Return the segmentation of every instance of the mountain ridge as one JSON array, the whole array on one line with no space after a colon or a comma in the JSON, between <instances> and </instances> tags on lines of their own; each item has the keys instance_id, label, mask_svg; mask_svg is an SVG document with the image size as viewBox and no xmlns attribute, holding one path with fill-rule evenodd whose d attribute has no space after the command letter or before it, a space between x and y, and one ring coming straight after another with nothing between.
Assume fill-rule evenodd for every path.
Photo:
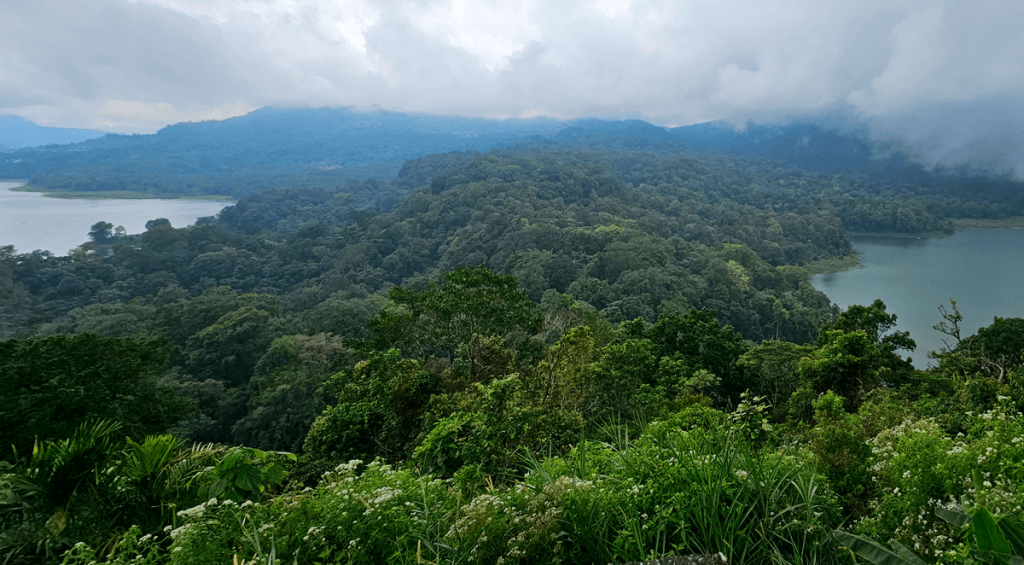
<instances>
[{"instance_id":1,"label":"mountain ridge","mask_svg":"<svg viewBox=\"0 0 1024 565\"><path fill-rule=\"evenodd\" d=\"M108 132L96 130L73 128L61 128L42 126L15 115L0 115L0 152L56 144L60 145L76 143L105 136Z\"/></svg>"},{"instance_id":2,"label":"mountain ridge","mask_svg":"<svg viewBox=\"0 0 1024 565\"><path fill-rule=\"evenodd\" d=\"M778 162L787 166L825 174L842 174L865 182L902 185L932 184L952 190L966 179L988 178L989 189L1001 192L1020 190L1021 182L979 170L924 168L914 158L868 136L864 131L802 123L783 125L748 124L742 130L721 121L669 128L638 120L607 120L592 118L565 121L549 118L503 120L401 113L382 110L363 111L346 107L298 108L271 106L225 120L177 123L147 135L110 134L75 144L16 149L0 156L0 177L27 178L36 187L77 191L128 190L162 194L245 194L268 188L301 188L377 178L383 180L395 178L406 160L456 151L486 151L515 146L553 147L698 155L703 154Z\"/></svg>"}]
</instances>

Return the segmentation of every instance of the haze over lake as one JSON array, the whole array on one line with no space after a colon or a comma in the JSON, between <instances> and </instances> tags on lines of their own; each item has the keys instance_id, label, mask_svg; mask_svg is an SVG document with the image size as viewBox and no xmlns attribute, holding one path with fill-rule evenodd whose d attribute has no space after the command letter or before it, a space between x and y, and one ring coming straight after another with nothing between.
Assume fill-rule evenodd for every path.
<instances>
[{"instance_id":1,"label":"haze over lake","mask_svg":"<svg viewBox=\"0 0 1024 565\"><path fill-rule=\"evenodd\" d=\"M934 363L926 357L927 352L941 350L943 338L952 341L931 327L941 320L938 308L952 298L956 300L963 316L962 337L972 335L978 328L990 325L995 317L1024 317L1024 295L1021 291L1024 278L1024 229L968 229L947 237L931 238L852 237L851 241L865 267L838 273L814 276L812 283L843 309L853 304L869 305L877 297L885 302L888 312L898 315L898 329L910 332L919 347L912 355L916 367L923 368Z\"/></svg>"},{"instance_id":2,"label":"haze over lake","mask_svg":"<svg viewBox=\"0 0 1024 565\"><path fill-rule=\"evenodd\" d=\"M18 182L0 182L0 246L14 245L17 252L26 253L35 250L46 250L58 255L65 255L71 249L87 241L90 226L102 220L117 226L123 226L129 234L143 233L147 221L157 218L167 218L175 228L193 224L197 218L214 215L232 202L150 199L128 200L115 199L97 200L45 198L41 193L11 191L24 183Z\"/></svg>"}]
</instances>

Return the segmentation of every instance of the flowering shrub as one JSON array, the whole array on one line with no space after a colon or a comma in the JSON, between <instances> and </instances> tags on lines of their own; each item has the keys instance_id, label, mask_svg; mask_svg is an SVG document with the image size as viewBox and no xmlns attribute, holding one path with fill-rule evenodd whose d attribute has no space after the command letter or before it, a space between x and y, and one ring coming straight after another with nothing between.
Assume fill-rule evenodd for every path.
<instances>
[{"instance_id":1,"label":"flowering shrub","mask_svg":"<svg viewBox=\"0 0 1024 565\"><path fill-rule=\"evenodd\" d=\"M952 437L945 434L941 426L933 419L908 420L881 433L870 442L874 461L871 467L872 478L881 493L872 503L872 514L857 525L859 531L881 540L893 538L921 553L936 558L954 560L962 551L952 526L936 518L933 508L940 506L952 509L962 509L962 503L977 503L977 494L971 479L971 472L976 469L982 474L987 492L987 505L996 515L1008 515L1020 519L1024 505L1024 491L1019 486L1024 478L1024 416L1004 401L992 410L980 413L965 413L970 430Z\"/></svg>"},{"instance_id":2,"label":"flowering shrub","mask_svg":"<svg viewBox=\"0 0 1024 565\"><path fill-rule=\"evenodd\" d=\"M670 422L652 424L645 435L617 446L583 441L565 456L530 462L530 471L519 481L503 485L478 472L458 472L453 479L442 479L379 462L349 461L326 473L317 487L294 491L263 502L212 499L176 513L177 525L166 530L164 539L145 551L127 543L112 555L110 563L139 559L183 565L232 562L235 558L255 563L285 562L362 564L381 563L415 564L430 563L507 564L621 562L674 554L723 552L734 562L764 562L775 552L787 558L819 557L830 551L828 536L836 524L836 498L816 480L806 454L752 449L742 433L726 427L680 429ZM67 554L68 563L85 564L96 558L89 548L77 547Z\"/></svg>"}]
</instances>

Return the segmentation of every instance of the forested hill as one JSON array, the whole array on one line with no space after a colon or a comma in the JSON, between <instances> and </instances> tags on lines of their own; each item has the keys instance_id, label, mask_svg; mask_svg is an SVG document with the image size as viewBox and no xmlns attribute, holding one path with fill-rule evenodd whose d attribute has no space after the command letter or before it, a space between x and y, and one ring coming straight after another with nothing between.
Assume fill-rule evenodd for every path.
<instances>
[{"instance_id":1,"label":"forested hill","mask_svg":"<svg viewBox=\"0 0 1024 565\"><path fill-rule=\"evenodd\" d=\"M95 333L106 337L165 336L175 348L168 371L201 412L180 433L197 440L295 447L319 409L312 389L293 401L303 405L300 425L280 427L257 384L258 366L278 337L331 333L337 340L370 337L367 322L390 324L405 313L396 284L410 290L429 288L444 273L474 267L513 277L513 288L552 317L550 338L564 331L557 320L589 319L599 330L612 324L641 318L650 322L704 308L715 312L745 338L813 342L822 324L838 314L827 298L809 284L809 273L798 265L852 252L840 220L822 201L770 205L771 193L733 186L724 176L688 158L624 153L562 152L553 154L504 151L491 155L455 152L406 163L401 176L388 184L364 180L333 189L274 190L244 197L217 217L180 230L163 221L151 221L146 233L117 237L96 229L93 241L63 258L41 252L17 255L0 247L0 337ZM624 182L621 171L643 169L649 182ZM254 439L281 427L283 435L276 439ZM400 327L388 335L412 338ZM425 354L413 341L402 347ZM716 313L701 315L717 327Z\"/></svg>"},{"instance_id":2,"label":"forested hill","mask_svg":"<svg viewBox=\"0 0 1024 565\"><path fill-rule=\"evenodd\" d=\"M406 160L431 154L462 150L487 150L515 142L530 135L556 132L562 127L559 121L540 119L506 121L404 114L383 111L363 112L341 108L300 109L269 107L229 120L173 124L152 135L114 135L70 146L52 147L6 153L0 160L0 178L28 178L35 187L82 191L132 190L166 194L224 194L238 196L268 188L296 188L333 185L349 179L392 179Z\"/></svg>"},{"instance_id":3,"label":"forested hill","mask_svg":"<svg viewBox=\"0 0 1024 565\"><path fill-rule=\"evenodd\" d=\"M378 179L384 182L394 179L406 161L428 155L460 151L487 151L504 147L542 151L587 149L602 152L628 151L693 157L713 169L729 173L751 169L777 169L781 165L869 185L871 191L918 195L936 201L979 204L991 207L983 213L989 217L1012 214L1024 208L1024 183L971 170L926 170L908 157L862 135L803 124L784 126L749 125L743 132L720 122L665 129L639 120L615 121L588 119L567 122L550 119L496 120L405 114L381 111L363 112L342 108L301 109L268 107L229 120L175 124L152 135L112 135L71 145L21 149L0 155L0 178L26 178L37 188L83 191L132 190L164 195L228 195L236 197L270 188L328 188L352 180Z\"/></svg>"}]
</instances>

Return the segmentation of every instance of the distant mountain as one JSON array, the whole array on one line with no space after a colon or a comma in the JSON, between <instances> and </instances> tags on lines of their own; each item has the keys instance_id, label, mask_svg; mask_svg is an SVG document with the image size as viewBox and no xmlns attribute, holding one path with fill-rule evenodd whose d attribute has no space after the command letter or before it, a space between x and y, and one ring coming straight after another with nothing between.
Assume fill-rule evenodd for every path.
<instances>
[{"instance_id":1,"label":"distant mountain","mask_svg":"<svg viewBox=\"0 0 1024 565\"><path fill-rule=\"evenodd\" d=\"M104 136L108 133L95 130L64 128L57 128L41 126L17 116L9 115L0 115L0 151L7 151L24 148L55 144L65 144L76 143Z\"/></svg>"},{"instance_id":2,"label":"distant mountain","mask_svg":"<svg viewBox=\"0 0 1024 565\"><path fill-rule=\"evenodd\" d=\"M110 135L77 145L17 150L0 157L0 177L29 178L34 186L78 190L141 190L161 193L238 195L274 186L289 187L336 183L347 179L394 178L405 161L430 154L467 150L486 151L537 135L556 134L565 124L552 119L498 120L407 114L382 111L363 112L344 108L307 109L268 107L228 120L173 124L151 135Z\"/></svg>"},{"instance_id":3,"label":"distant mountain","mask_svg":"<svg viewBox=\"0 0 1024 565\"><path fill-rule=\"evenodd\" d=\"M669 129L641 121L527 119L495 120L333 108L292 108L268 107L228 120L173 124L151 135L110 135L76 144L17 149L0 155L0 178L27 178L36 187L78 191L130 190L169 195L211 194L239 196L270 188L284 189L337 186L349 180L394 179L407 161L428 155L462 151L487 151L504 147L539 150L580 149L690 155L714 165L735 158L764 160L824 174L837 174L873 184L926 186L956 192L968 179L973 189L1002 193L1020 192L1021 184L1013 179L988 177L984 172L968 170L927 170L909 157L871 139L864 133L803 124L772 126L752 124L741 130L719 121Z\"/></svg>"}]
</instances>

